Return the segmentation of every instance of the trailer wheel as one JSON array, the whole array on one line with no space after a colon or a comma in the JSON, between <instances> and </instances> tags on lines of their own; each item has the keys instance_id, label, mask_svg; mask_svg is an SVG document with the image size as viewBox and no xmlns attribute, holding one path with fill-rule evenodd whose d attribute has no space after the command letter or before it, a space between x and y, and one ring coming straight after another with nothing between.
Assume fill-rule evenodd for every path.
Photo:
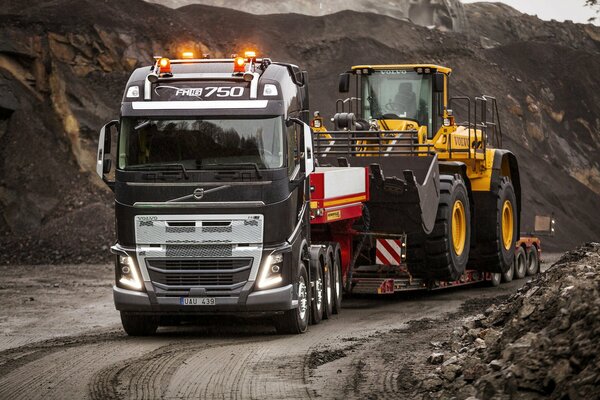
<instances>
[{"instance_id":1,"label":"trailer wheel","mask_svg":"<svg viewBox=\"0 0 600 400\"><path fill-rule=\"evenodd\" d=\"M491 286L496 287L500 285L502 278L502 274L500 273L491 273L491 278L490 282Z\"/></svg>"},{"instance_id":2,"label":"trailer wheel","mask_svg":"<svg viewBox=\"0 0 600 400\"><path fill-rule=\"evenodd\" d=\"M518 228L517 217L518 211L514 187L509 177L503 176L497 189L489 194L494 198L489 200L486 207L475 203L476 214L477 242L471 253L470 267L477 270L492 272L507 272L514 262L514 254L515 244L518 237Z\"/></svg>"},{"instance_id":3,"label":"trailer wheel","mask_svg":"<svg viewBox=\"0 0 600 400\"><path fill-rule=\"evenodd\" d=\"M134 314L122 311L120 314L123 328L129 336L150 336L155 334L158 327L158 318L154 316Z\"/></svg>"},{"instance_id":4,"label":"trailer wheel","mask_svg":"<svg viewBox=\"0 0 600 400\"><path fill-rule=\"evenodd\" d=\"M514 261L513 263L506 272L501 273L502 277L502 282L507 283L512 281L514 277L515 271L515 266Z\"/></svg>"},{"instance_id":5,"label":"trailer wheel","mask_svg":"<svg viewBox=\"0 0 600 400\"><path fill-rule=\"evenodd\" d=\"M341 260L339 245L337 243L333 245L333 258L331 272L332 276L333 292L333 313L338 314L341 310L342 305L343 287L342 277Z\"/></svg>"},{"instance_id":6,"label":"trailer wheel","mask_svg":"<svg viewBox=\"0 0 600 400\"><path fill-rule=\"evenodd\" d=\"M526 273L528 276L532 276L538 273L539 271L539 260L537 247L533 244L527 251L527 269Z\"/></svg>"},{"instance_id":7,"label":"trailer wheel","mask_svg":"<svg viewBox=\"0 0 600 400\"><path fill-rule=\"evenodd\" d=\"M294 309L286 311L282 315L276 316L274 321L277 332L281 334L298 334L306 332L309 323L310 305L310 287L306 267L304 263L300 262L298 269L297 283L295 287L297 291L298 307Z\"/></svg>"},{"instance_id":8,"label":"trailer wheel","mask_svg":"<svg viewBox=\"0 0 600 400\"><path fill-rule=\"evenodd\" d=\"M527 268L527 260L526 253L523 247L520 246L517 250L515 254L514 269L515 275L515 279L521 279L525 277Z\"/></svg>"},{"instance_id":9,"label":"trailer wheel","mask_svg":"<svg viewBox=\"0 0 600 400\"><path fill-rule=\"evenodd\" d=\"M311 323L315 325L320 323L322 319L324 305L323 292L324 294L323 286L322 265L318 265L314 270L315 275L312 283L311 296Z\"/></svg>"},{"instance_id":10,"label":"trailer wheel","mask_svg":"<svg viewBox=\"0 0 600 400\"><path fill-rule=\"evenodd\" d=\"M410 235L407 241L407 256L408 268L412 275L422 278L441 280L456 280L464 273L469 256L470 247L471 221L470 206L468 193L465 183L460 175L440 175L440 198L435 225L429 236L422 233Z\"/></svg>"}]
</instances>

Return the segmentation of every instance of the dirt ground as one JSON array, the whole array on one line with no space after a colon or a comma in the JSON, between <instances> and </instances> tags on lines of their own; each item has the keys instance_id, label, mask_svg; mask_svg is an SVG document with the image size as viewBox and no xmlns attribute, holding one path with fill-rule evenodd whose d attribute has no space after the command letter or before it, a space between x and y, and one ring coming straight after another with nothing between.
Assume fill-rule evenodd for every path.
<instances>
[{"instance_id":1,"label":"dirt ground","mask_svg":"<svg viewBox=\"0 0 600 400\"><path fill-rule=\"evenodd\" d=\"M450 340L452 330L464 320L516 292L526 280L514 281L496 288L482 286L388 298L359 297L345 300L342 314L311 328L307 334L295 336L278 336L266 320L247 321L229 318L208 318L195 325L180 327L162 327L154 338L128 338L122 330L111 298L112 268L108 265L49 266L0 266L0 333L0 399L133 398L199 398L240 399L271 398L286 399L309 398L402 398L435 367L426 360L440 342Z\"/></svg>"}]
</instances>

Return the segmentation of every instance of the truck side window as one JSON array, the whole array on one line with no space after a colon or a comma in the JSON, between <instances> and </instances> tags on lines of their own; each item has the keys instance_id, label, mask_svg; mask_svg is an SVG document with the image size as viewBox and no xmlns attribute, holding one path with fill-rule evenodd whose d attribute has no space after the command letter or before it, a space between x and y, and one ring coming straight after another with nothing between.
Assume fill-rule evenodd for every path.
<instances>
[{"instance_id":1,"label":"truck side window","mask_svg":"<svg viewBox=\"0 0 600 400\"><path fill-rule=\"evenodd\" d=\"M299 130L297 124L293 124L287 128L287 135L288 167L288 175L291 176L294 170L299 163L299 146L298 148L300 142L299 137Z\"/></svg>"}]
</instances>

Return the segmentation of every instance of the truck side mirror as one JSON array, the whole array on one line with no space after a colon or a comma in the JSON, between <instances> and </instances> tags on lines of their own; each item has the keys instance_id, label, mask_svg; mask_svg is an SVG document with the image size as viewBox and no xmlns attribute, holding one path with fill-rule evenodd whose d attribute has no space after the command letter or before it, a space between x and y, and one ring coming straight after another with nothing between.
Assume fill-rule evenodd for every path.
<instances>
[{"instance_id":1,"label":"truck side mirror","mask_svg":"<svg viewBox=\"0 0 600 400\"><path fill-rule=\"evenodd\" d=\"M350 74L348 73L343 73L339 75L339 92L342 93L348 93L350 88Z\"/></svg>"},{"instance_id":2,"label":"truck side mirror","mask_svg":"<svg viewBox=\"0 0 600 400\"><path fill-rule=\"evenodd\" d=\"M305 166L305 170L306 176L310 175L314 170L314 162L312 142L312 134L310 126L303 122L304 143L305 157L304 156Z\"/></svg>"},{"instance_id":3,"label":"truck side mirror","mask_svg":"<svg viewBox=\"0 0 600 400\"><path fill-rule=\"evenodd\" d=\"M291 117L286 120L286 125L291 127L291 124L295 124L299 125L302 129L303 135L303 143L302 160L304 164L304 168L305 176L307 176L314 172L314 166L313 141L312 132L310 126L298 118Z\"/></svg>"},{"instance_id":4,"label":"truck side mirror","mask_svg":"<svg viewBox=\"0 0 600 400\"><path fill-rule=\"evenodd\" d=\"M106 176L111 170L112 166L111 151L112 147L113 131L115 132L114 136L116 136L116 131L118 130L119 122L118 120L113 120L102 127L100 131L98 145L96 171L99 177L113 190L114 185L114 181L110 181Z\"/></svg>"},{"instance_id":5,"label":"truck side mirror","mask_svg":"<svg viewBox=\"0 0 600 400\"><path fill-rule=\"evenodd\" d=\"M444 75L445 74L437 72L433 74L433 89L434 93L444 93Z\"/></svg>"}]
</instances>

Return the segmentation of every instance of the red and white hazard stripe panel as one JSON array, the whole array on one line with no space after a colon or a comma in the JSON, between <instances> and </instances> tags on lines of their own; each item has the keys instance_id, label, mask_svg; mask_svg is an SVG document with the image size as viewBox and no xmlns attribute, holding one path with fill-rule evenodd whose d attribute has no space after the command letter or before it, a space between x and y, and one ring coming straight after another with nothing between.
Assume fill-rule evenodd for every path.
<instances>
[{"instance_id":1,"label":"red and white hazard stripe panel","mask_svg":"<svg viewBox=\"0 0 600 400\"><path fill-rule=\"evenodd\" d=\"M403 247L402 246L402 241L397 239L376 239L376 264L381 265L392 265L397 266L401 264Z\"/></svg>"}]
</instances>

